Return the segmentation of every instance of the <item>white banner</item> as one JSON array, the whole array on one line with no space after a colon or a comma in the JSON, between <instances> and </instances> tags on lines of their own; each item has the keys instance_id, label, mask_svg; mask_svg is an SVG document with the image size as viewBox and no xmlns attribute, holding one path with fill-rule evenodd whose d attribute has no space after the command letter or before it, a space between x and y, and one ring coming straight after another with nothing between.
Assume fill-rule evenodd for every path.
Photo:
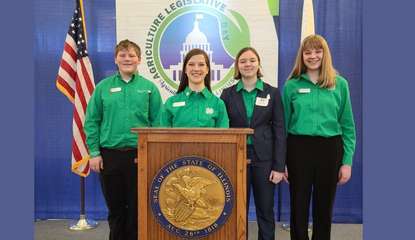
<instances>
[{"instance_id":1,"label":"white banner","mask_svg":"<svg viewBox=\"0 0 415 240\"><path fill-rule=\"evenodd\" d=\"M247 46L255 47L260 56L264 81L274 86L278 84L278 39L273 16L271 16L267 0L182 0L172 1L160 0L154 1L132 0L116 0L116 16L117 42L126 39L136 42L142 50L142 60L139 69L140 74L152 81L159 87L164 101L176 92L180 79L183 59L187 52L194 48L201 48L208 53L211 63L212 91L219 96L223 89L232 85L236 82L232 77L234 70L234 60L239 50Z\"/></svg>"}]
</instances>

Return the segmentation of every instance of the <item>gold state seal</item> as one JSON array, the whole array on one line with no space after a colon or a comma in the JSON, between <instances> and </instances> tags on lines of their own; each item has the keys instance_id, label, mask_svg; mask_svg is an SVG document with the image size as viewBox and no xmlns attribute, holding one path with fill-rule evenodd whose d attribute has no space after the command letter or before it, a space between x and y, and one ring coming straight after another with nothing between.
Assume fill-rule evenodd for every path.
<instances>
[{"instance_id":1,"label":"gold state seal","mask_svg":"<svg viewBox=\"0 0 415 240\"><path fill-rule=\"evenodd\" d=\"M158 172L153 181L150 194L151 207L154 215L159 223L168 231L173 234L185 238L201 238L214 233L225 223L232 209L234 199L233 189L230 181L223 169L210 160L199 157L185 157L173 161L167 164Z\"/></svg>"}]
</instances>

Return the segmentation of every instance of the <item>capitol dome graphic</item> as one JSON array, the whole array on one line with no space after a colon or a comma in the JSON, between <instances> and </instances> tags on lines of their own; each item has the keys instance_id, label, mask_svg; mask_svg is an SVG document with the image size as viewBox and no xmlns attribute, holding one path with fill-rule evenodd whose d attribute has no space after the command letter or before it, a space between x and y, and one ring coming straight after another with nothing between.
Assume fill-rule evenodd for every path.
<instances>
[{"instance_id":1,"label":"capitol dome graphic","mask_svg":"<svg viewBox=\"0 0 415 240\"><path fill-rule=\"evenodd\" d=\"M226 76L230 70L230 68L225 68L223 64L216 64L215 61L214 51L211 48L211 44L207 35L200 30L199 24L208 24L207 22L203 23L203 19L204 15L197 13L191 13L195 15L195 20L193 23L193 28L191 32L190 31L182 44L181 51L177 54L180 54L180 61L175 65L170 65L164 69L165 73L175 82L179 83L182 72L183 61L187 53L191 50L195 48L201 49L205 51L209 57L210 61L211 73L211 86L213 86L220 81L222 77Z\"/></svg>"},{"instance_id":2,"label":"capitol dome graphic","mask_svg":"<svg viewBox=\"0 0 415 240\"><path fill-rule=\"evenodd\" d=\"M196 14L196 21L194 23L194 27L193 31L189 33L186 39L186 43L200 43L200 44L204 43L208 43L206 35L202 32L200 31L199 27L199 23L197 20L199 18L203 18L203 15L199 14Z\"/></svg>"}]
</instances>

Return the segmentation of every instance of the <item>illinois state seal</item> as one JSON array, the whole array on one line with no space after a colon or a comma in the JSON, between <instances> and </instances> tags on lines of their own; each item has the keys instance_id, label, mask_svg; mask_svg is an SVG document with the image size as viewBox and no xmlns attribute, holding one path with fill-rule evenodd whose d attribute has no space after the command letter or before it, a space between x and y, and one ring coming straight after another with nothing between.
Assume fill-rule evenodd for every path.
<instances>
[{"instance_id":1,"label":"illinois state seal","mask_svg":"<svg viewBox=\"0 0 415 240\"><path fill-rule=\"evenodd\" d=\"M150 203L152 211L159 224L171 234L184 238L200 238L205 237L214 233L221 228L228 218L231 212L234 201L234 194L232 185L227 175L222 168L213 162L207 159L199 157L184 157L172 161L165 165L156 175L152 183L150 191Z\"/></svg>"}]
</instances>

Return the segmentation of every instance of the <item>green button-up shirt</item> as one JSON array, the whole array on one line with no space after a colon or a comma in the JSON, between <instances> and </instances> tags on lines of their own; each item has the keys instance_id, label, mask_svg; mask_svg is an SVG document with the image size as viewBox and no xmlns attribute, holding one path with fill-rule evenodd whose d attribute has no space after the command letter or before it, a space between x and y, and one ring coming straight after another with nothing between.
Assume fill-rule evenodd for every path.
<instances>
[{"instance_id":1,"label":"green button-up shirt","mask_svg":"<svg viewBox=\"0 0 415 240\"><path fill-rule=\"evenodd\" d=\"M348 165L352 165L356 139L355 131L355 127L349 92L348 83L343 77L336 75L337 81L336 85L332 89L320 88L320 84L315 84L303 73L300 78L287 81L283 89L282 99L284 107L286 127L287 133L295 135L303 135L329 137L341 135L344 145L344 153L342 163Z\"/></svg>"},{"instance_id":2,"label":"green button-up shirt","mask_svg":"<svg viewBox=\"0 0 415 240\"><path fill-rule=\"evenodd\" d=\"M162 101L160 93L157 87L154 83L139 75L138 72L132 76L129 82L125 82L118 73L103 80L97 84L91 97L87 107L84 127L84 131L87 137L86 142L89 151L90 157L100 156L100 147L108 148L137 147L137 134L131 132L131 128L136 127L140 127L159 126Z\"/></svg>"},{"instance_id":3,"label":"green button-up shirt","mask_svg":"<svg viewBox=\"0 0 415 240\"><path fill-rule=\"evenodd\" d=\"M229 126L228 116L224 102L218 97L212 93L205 87L201 92L197 93L186 87L185 90L168 98L163 106L161 118L161 126L166 127L213 127L228 128Z\"/></svg>"},{"instance_id":4,"label":"green button-up shirt","mask_svg":"<svg viewBox=\"0 0 415 240\"><path fill-rule=\"evenodd\" d=\"M262 80L258 77L255 88L252 91L248 92L243 85L243 84L242 80L239 81L237 87L236 92L238 92L242 90L242 94L245 105L246 110L247 112L248 122L250 125L257 95L257 91L263 91L263 84ZM247 145L252 145L252 141L249 135L247 138Z\"/></svg>"}]
</instances>

